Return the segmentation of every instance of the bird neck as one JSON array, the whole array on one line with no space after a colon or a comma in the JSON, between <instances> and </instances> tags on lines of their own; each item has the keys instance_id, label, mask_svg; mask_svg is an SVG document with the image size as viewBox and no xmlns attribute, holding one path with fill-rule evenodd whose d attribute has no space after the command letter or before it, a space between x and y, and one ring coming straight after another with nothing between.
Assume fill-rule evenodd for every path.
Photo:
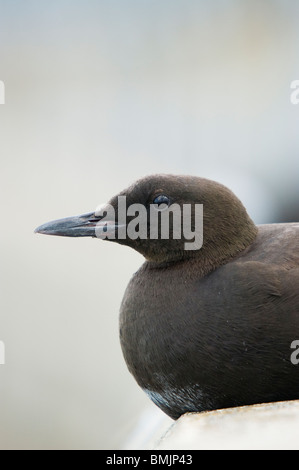
<instances>
[{"instance_id":1,"label":"bird neck","mask_svg":"<svg viewBox=\"0 0 299 470\"><path fill-rule=\"evenodd\" d=\"M202 247L198 250L184 250L168 252L168 257L166 256L152 260L147 260L148 267L151 269L160 269L173 267L178 269L188 263L188 266L196 265L197 273L202 277L213 271L224 264L233 260L249 248L254 241L258 233L258 229L249 217L242 228L239 225L239 230L229 230L219 231L217 236L204 238Z\"/></svg>"}]
</instances>

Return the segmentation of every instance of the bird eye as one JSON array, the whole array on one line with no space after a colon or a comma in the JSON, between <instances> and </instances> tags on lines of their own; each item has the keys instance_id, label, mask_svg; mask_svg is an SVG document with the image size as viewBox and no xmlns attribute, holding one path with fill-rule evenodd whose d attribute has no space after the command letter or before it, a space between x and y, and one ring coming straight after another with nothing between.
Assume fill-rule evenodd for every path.
<instances>
[{"instance_id":1,"label":"bird eye","mask_svg":"<svg viewBox=\"0 0 299 470\"><path fill-rule=\"evenodd\" d=\"M156 207L158 210L162 210L167 208L170 204L170 200L169 200L168 196L164 195L159 195L154 198L153 203Z\"/></svg>"}]
</instances>

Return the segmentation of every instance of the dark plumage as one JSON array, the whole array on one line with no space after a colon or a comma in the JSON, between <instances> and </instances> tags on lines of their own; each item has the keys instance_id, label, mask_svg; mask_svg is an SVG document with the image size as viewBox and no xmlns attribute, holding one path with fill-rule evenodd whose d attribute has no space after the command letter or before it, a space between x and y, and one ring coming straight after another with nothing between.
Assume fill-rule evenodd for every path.
<instances>
[{"instance_id":1,"label":"dark plumage","mask_svg":"<svg viewBox=\"0 0 299 470\"><path fill-rule=\"evenodd\" d=\"M115 241L132 247L144 255L147 260L132 278L125 292L120 311L120 337L123 353L129 369L138 383L162 410L175 419L185 412L200 411L265 402L299 398L299 371L290 360L292 341L299 338L299 223L255 226L241 203L231 191L216 182L191 176L154 175L142 179L120 194L127 197L127 207L133 203L143 204L147 211L157 196L166 194L172 204L203 204L203 247L199 250L184 250L184 239L155 240L127 238ZM101 217L94 212L83 216L55 221L39 227L36 232L70 236L95 236L95 224L101 224ZM114 224L108 225L109 230L118 233L118 219ZM109 203L117 209L118 199L116 195Z\"/></svg>"}]
</instances>

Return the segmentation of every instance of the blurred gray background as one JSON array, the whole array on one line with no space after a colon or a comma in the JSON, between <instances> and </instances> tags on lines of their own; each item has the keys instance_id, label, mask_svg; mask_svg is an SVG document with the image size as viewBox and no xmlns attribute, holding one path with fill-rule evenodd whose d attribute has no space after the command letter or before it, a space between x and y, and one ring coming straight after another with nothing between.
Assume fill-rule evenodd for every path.
<instances>
[{"instance_id":1,"label":"blurred gray background","mask_svg":"<svg viewBox=\"0 0 299 470\"><path fill-rule=\"evenodd\" d=\"M299 3L292 0L219 0L215 1L193 0L0 0L0 78L5 84L5 104L0 106L0 185L1 191L0 338L6 346L6 364L0 367L0 449L108 449L139 446L153 433L157 423L169 423L138 387L126 368L118 341L118 310L127 282L142 263L142 257L128 248L91 239L68 239L33 235L34 228L49 220L91 211L138 178L151 173L182 173L212 178L229 186L242 200L256 223L299 220L299 107L290 103L290 83L299 77Z\"/></svg>"}]
</instances>

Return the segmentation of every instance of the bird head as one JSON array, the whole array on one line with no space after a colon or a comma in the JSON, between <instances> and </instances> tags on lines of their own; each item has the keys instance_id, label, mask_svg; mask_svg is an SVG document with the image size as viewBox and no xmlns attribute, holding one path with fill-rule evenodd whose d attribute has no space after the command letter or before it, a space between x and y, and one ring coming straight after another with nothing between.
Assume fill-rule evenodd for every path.
<instances>
[{"instance_id":1,"label":"bird head","mask_svg":"<svg viewBox=\"0 0 299 470\"><path fill-rule=\"evenodd\" d=\"M158 174L142 178L112 198L108 202L97 207L95 211L78 216L61 219L46 223L37 228L34 232L51 235L74 237L84 237L88 236L115 242L132 247L144 256L150 262L161 264L175 262L192 258L200 258L211 265L218 265L237 254L253 242L257 229L239 199L226 187L213 181L199 177L167 175Z\"/></svg>"}]
</instances>

